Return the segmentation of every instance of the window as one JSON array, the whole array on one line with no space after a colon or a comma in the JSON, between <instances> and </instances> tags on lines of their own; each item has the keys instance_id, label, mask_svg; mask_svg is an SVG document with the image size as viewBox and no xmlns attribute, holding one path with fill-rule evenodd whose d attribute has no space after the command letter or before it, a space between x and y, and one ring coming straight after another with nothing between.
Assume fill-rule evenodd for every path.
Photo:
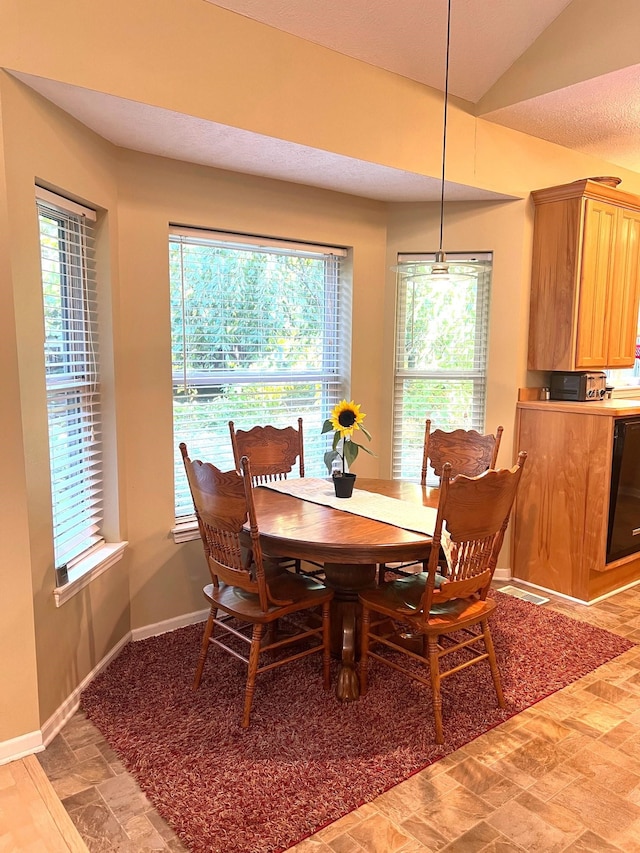
<instances>
[{"instance_id":1,"label":"window","mask_svg":"<svg viewBox=\"0 0 640 853\"><path fill-rule=\"evenodd\" d=\"M605 371L608 379L608 383L618 389L629 391L633 389L637 392L637 390L640 385L640 314L639 312L635 352L635 362L633 367L625 369L615 369Z\"/></svg>"},{"instance_id":2,"label":"window","mask_svg":"<svg viewBox=\"0 0 640 853\"><path fill-rule=\"evenodd\" d=\"M96 285L93 244L94 212L38 188L37 199L40 239L45 342L44 347L49 439L55 566L61 568L84 556L102 542L102 459Z\"/></svg>"},{"instance_id":3,"label":"window","mask_svg":"<svg viewBox=\"0 0 640 853\"><path fill-rule=\"evenodd\" d=\"M173 228L169 240L173 375L176 518L194 514L178 445L184 440L192 457L212 462L222 469L234 468L227 421L232 420L241 428L268 423L278 426L294 425L299 416L304 419L305 473L311 476L326 476L323 458L329 439L319 433L330 409L345 395L345 366L349 351L350 312L340 270L345 250L233 235Z\"/></svg>"},{"instance_id":4,"label":"window","mask_svg":"<svg viewBox=\"0 0 640 853\"><path fill-rule=\"evenodd\" d=\"M484 431L487 344L491 261L491 254L475 255L447 254L451 272L469 271L468 277L460 282L433 281L424 275L425 269L421 264L435 259L427 255L400 255L398 259L398 277L393 436L393 478L420 479L425 418L430 417L434 428L449 430L460 428Z\"/></svg>"}]
</instances>

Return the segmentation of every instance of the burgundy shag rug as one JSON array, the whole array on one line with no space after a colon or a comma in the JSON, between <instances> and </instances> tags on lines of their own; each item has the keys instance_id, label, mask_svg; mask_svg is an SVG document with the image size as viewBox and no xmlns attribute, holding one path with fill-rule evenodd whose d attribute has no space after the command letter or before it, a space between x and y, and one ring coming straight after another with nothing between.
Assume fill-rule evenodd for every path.
<instances>
[{"instance_id":1,"label":"burgundy shag rug","mask_svg":"<svg viewBox=\"0 0 640 853\"><path fill-rule=\"evenodd\" d=\"M488 667L473 667L447 679L442 695L446 746L435 746L430 690L373 661L368 695L354 703L342 704L321 689L320 656L312 656L258 677L250 729L240 728L246 674L242 663L211 648L200 690L191 689L203 628L202 623L128 645L83 693L81 703L87 714L111 744L159 812L194 853L279 853L476 737L632 647L626 639L507 595L495 593L498 604L491 623L508 708L498 709Z\"/></svg>"}]
</instances>

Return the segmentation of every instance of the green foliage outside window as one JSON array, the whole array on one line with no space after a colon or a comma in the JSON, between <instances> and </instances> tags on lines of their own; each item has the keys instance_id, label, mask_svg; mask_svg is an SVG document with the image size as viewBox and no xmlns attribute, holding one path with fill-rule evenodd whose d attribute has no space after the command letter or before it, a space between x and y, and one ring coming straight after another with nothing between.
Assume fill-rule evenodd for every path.
<instances>
[{"instance_id":1,"label":"green foliage outside window","mask_svg":"<svg viewBox=\"0 0 640 853\"><path fill-rule=\"evenodd\" d=\"M400 274L398 284L397 345L394 406L393 473L396 478L417 479L420 475L425 419L430 418L435 429L452 430L458 428L484 430L490 262L474 264L474 272L463 281L455 282L438 281L424 275L420 265L412 265L413 275ZM456 266L452 263L451 271L456 273Z\"/></svg>"},{"instance_id":2,"label":"green foliage outside window","mask_svg":"<svg viewBox=\"0 0 640 853\"><path fill-rule=\"evenodd\" d=\"M283 251L176 238L169 243L174 401L174 444L186 440L192 458L200 457L224 469L234 467L227 425L230 419L243 429L257 424L288 425L303 417L305 442L305 468L308 475L325 476L323 457L327 441L319 433L325 416L342 394L342 378L339 374L339 351L345 341L339 339L339 259L321 252ZM176 453L176 515L190 514L192 510L180 459Z\"/></svg>"}]
</instances>

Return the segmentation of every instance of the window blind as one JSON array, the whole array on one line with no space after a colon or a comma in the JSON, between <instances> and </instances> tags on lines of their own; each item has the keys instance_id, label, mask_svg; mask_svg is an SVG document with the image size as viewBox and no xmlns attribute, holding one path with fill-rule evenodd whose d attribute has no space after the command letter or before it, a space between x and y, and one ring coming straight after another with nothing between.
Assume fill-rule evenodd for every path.
<instances>
[{"instance_id":1,"label":"window blind","mask_svg":"<svg viewBox=\"0 0 640 853\"><path fill-rule=\"evenodd\" d=\"M329 411L344 395L349 346L350 298L341 274L345 249L260 238L172 228L169 239L173 377L176 518L193 515L193 507L177 445L184 440L192 458L206 459L225 471L234 467L227 421L231 420L245 430L257 424L290 425L302 416L304 424L305 471L309 475L326 476L323 458L329 439L319 433Z\"/></svg>"},{"instance_id":2,"label":"window blind","mask_svg":"<svg viewBox=\"0 0 640 853\"><path fill-rule=\"evenodd\" d=\"M45 336L44 351L47 402L55 564L57 568L69 564L103 541L102 533L102 459L96 280L93 224L95 212L37 187L36 200L40 233L41 265Z\"/></svg>"},{"instance_id":3,"label":"window blind","mask_svg":"<svg viewBox=\"0 0 640 853\"><path fill-rule=\"evenodd\" d=\"M399 254L398 261L393 436L393 478L418 480L420 476L425 420L430 417L433 429L453 430L457 428L472 429L484 432L491 262L491 253L474 254L446 253L451 272L467 272L466 281L451 283L430 279L425 274L426 264L434 260L436 256L424 254Z\"/></svg>"}]
</instances>

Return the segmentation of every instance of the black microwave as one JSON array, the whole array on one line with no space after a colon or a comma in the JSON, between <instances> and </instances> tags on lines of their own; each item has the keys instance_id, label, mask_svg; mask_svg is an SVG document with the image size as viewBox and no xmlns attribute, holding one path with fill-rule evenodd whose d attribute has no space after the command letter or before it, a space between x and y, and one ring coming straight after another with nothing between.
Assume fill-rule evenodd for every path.
<instances>
[{"instance_id":1,"label":"black microwave","mask_svg":"<svg viewBox=\"0 0 640 853\"><path fill-rule=\"evenodd\" d=\"M550 399L577 402L602 400L606 394L606 374L601 371L587 371L579 372L557 371L551 373L549 392Z\"/></svg>"}]
</instances>

